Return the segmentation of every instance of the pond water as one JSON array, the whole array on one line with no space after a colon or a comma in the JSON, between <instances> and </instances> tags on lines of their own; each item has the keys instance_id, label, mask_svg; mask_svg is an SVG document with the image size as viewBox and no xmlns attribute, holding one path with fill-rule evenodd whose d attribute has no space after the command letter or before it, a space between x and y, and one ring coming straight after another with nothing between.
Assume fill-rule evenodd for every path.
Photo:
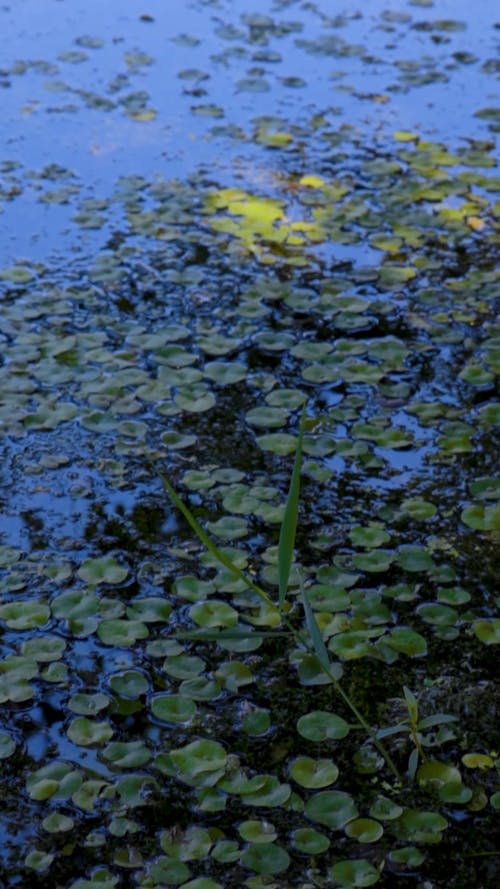
<instances>
[{"instance_id":1,"label":"pond water","mask_svg":"<svg viewBox=\"0 0 500 889\"><path fill-rule=\"evenodd\" d=\"M17 0L0 6L0 79L3 119L0 141L0 421L2 468L0 539L0 887L247 889L421 885L446 889L499 884L493 824L499 808L494 651L500 640L497 585L500 520L498 467L499 361L498 4L492 0L404 0L360 4L287 0L107 0ZM296 450L303 437L298 533L285 608L278 608L280 534ZM165 488L164 474L221 552L206 549Z\"/></svg>"}]
</instances>

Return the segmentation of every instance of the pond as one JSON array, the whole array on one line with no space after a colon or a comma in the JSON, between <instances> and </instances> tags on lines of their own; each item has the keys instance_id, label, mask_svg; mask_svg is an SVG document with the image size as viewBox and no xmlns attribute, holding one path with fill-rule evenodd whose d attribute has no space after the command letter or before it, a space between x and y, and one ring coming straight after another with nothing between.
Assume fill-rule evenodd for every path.
<instances>
[{"instance_id":1,"label":"pond","mask_svg":"<svg viewBox=\"0 0 500 889\"><path fill-rule=\"evenodd\" d=\"M284 0L107 0L18 0L0 7L2 126L0 161L0 421L2 456L0 536L0 887L255 889L371 886L455 889L498 886L498 693L494 656L500 637L498 598L500 365L498 7L494 0L405 0L366 3Z\"/></svg>"}]
</instances>

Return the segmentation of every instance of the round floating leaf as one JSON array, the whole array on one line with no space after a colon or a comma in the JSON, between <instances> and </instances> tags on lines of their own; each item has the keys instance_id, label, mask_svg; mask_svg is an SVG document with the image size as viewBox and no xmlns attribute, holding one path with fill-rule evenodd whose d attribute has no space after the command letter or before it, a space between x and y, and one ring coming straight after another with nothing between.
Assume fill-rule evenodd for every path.
<instances>
[{"instance_id":1,"label":"round floating leaf","mask_svg":"<svg viewBox=\"0 0 500 889\"><path fill-rule=\"evenodd\" d=\"M265 451L270 451L280 456L285 456L295 452L297 444L297 438L291 434L285 433L271 433L266 435L258 436L256 440L260 448Z\"/></svg>"},{"instance_id":2,"label":"round floating leaf","mask_svg":"<svg viewBox=\"0 0 500 889\"><path fill-rule=\"evenodd\" d=\"M274 407L284 408L290 410L295 410L303 405L305 398L304 393L296 389L275 389L266 395L265 400L268 404Z\"/></svg>"},{"instance_id":3,"label":"round floating leaf","mask_svg":"<svg viewBox=\"0 0 500 889\"><path fill-rule=\"evenodd\" d=\"M370 653L370 644L369 637L366 631L349 631L337 634L331 638L328 647L338 657L345 660L358 659Z\"/></svg>"},{"instance_id":4,"label":"round floating leaf","mask_svg":"<svg viewBox=\"0 0 500 889\"><path fill-rule=\"evenodd\" d=\"M208 522L207 527L210 533L224 540L234 540L246 536L248 532L248 526L246 521L241 518L233 516L225 516L215 522Z\"/></svg>"},{"instance_id":5,"label":"round floating leaf","mask_svg":"<svg viewBox=\"0 0 500 889\"><path fill-rule=\"evenodd\" d=\"M112 675L109 679L109 685L114 692L121 697L133 700L136 699L147 692L149 688L149 682L143 674L135 670L127 670Z\"/></svg>"},{"instance_id":6,"label":"round floating leaf","mask_svg":"<svg viewBox=\"0 0 500 889\"><path fill-rule=\"evenodd\" d=\"M163 669L168 675L178 679L190 679L196 677L205 670L205 663L200 657L182 654L166 657L163 665Z\"/></svg>"},{"instance_id":7,"label":"round floating leaf","mask_svg":"<svg viewBox=\"0 0 500 889\"><path fill-rule=\"evenodd\" d=\"M252 409L246 413L246 418L247 422L255 426L267 429L278 428L282 427L287 422L289 415L289 411L283 408L268 406L261 406Z\"/></svg>"},{"instance_id":8,"label":"round floating leaf","mask_svg":"<svg viewBox=\"0 0 500 889\"><path fill-rule=\"evenodd\" d=\"M240 856L240 851L238 843L234 841L220 840L214 847L211 853L211 857L220 864L232 863L238 860Z\"/></svg>"},{"instance_id":9,"label":"round floating leaf","mask_svg":"<svg viewBox=\"0 0 500 889\"><path fill-rule=\"evenodd\" d=\"M488 620L479 620L474 622L473 626L473 630L478 639L486 645L500 644L500 619L492 620Z\"/></svg>"},{"instance_id":10,"label":"round floating leaf","mask_svg":"<svg viewBox=\"0 0 500 889\"><path fill-rule=\"evenodd\" d=\"M321 854L328 850L330 846L330 840L322 833L312 828L301 828L292 833L292 841L295 848L300 852L313 856Z\"/></svg>"},{"instance_id":11,"label":"round floating leaf","mask_svg":"<svg viewBox=\"0 0 500 889\"><path fill-rule=\"evenodd\" d=\"M10 757L14 752L16 748L16 744L10 735L1 731L0 736L0 760L6 759Z\"/></svg>"},{"instance_id":12,"label":"round floating leaf","mask_svg":"<svg viewBox=\"0 0 500 889\"><path fill-rule=\"evenodd\" d=\"M58 660L62 655L66 647L66 642L62 639L56 636L39 636L25 641L22 645L21 650L22 654L35 660L41 663L49 662Z\"/></svg>"},{"instance_id":13,"label":"round floating leaf","mask_svg":"<svg viewBox=\"0 0 500 889\"><path fill-rule=\"evenodd\" d=\"M69 738L75 744L83 746L99 745L109 741L113 733L113 729L111 725L108 721L97 721L91 720L84 716L81 716L72 721L69 726L67 732Z\"/></svg>"},{"instance_id":14,"label":"round floating leaf","mask_svg":"<svg viewBox=\"0 0 500 889\"><path fill-rule=\"evenodd\" d=\"M466 604L471 600L471 595L466 590L461 587L451 587L447 588L440 588L438 591L438 601L451 606Z\"/></svg>"},{"instance_id":15,"label":"round floating leaf","mask_svg":"<svg viewBox=\"0 0 500 889\"><path fill-rule=\"evenodd\" d=\"M456 784L461 784L461 775L458 769L450 764L433 760L428 760L420 765L417 771L416 776L420 784L432 786L438 788L445 784L451 783Z\"/></svg>"},{"instance_id":16,"label":"round floating leaf","mask_svg":"<svg viewBox=\"0 0 500 889\"><path fill-rule=\"evenodd\" d=\"M112 619L110 620L104 620L100 622L97 631L100 640L106 645L124 647L132 647L140 639L148 638L149 632L147 625L138 620Z\"/></svg>"},{"instance_id":17,"label":"round floating leaf","mask_svg":"<svg viewBox=\"0 0 500 889\"><path fill-rule=\"evenodd\" d=\"M367 553L362 553L356 554L352 557L352 561L357 569L370 573L380 573L388 570L394 559L395 553L389 550L375 549Z\"/></svg>"},{"instance_id":18,"label":"round floating leaf","mask_svg":"<svg viewBox=\"0 0 500 889\"><path fill-rule=\"evenodd\" d=\"M349 838L358 840L361 843L374 843L378 841L383 834L383 827L379 822L369 818L358 818L348 823L345 828L345 833Z\"/></svg>"},{"instance_id":19,"label":"round floating leaf","mask_svg":"<svg viewBox=\"0 0 500 889\"><path fill-rule=\"evenodd\" d=\"M196 705L192 699L180 694L171 694L165 695L161 694L154 697L151 702L151 711L156 718L169 723L185 723L192 719L197 710Z\"/></svg>"},{"instance_id":20,"label":"round floating leaf","mask_svg":"<svg viewBox=\"0 0 500 889\"><path fill-rule=\"evenodd\" d=\"M401 505L401 510L409 515L414 519L423 520L431 518L437 513L437 507L428 501L420 498L408 498L403 501Z\"/></svg>"},{"instance_id":21,"label":"round floating leaf","mask_svg":"<svg viewBox=\"0 0 500 889\"><path fill-rule=\"evenodd\" d=\"M45 871L49 868L55 857L55 854L41 851L41 850L34 849L26 855L24 862L25 866L37 872L41 872Z\"/></svg>"},{"instance_id":22,"label":"round floating leaf","mask_svg":"<svg viewBox=\"0 0 500 889\"><path fill-rule=\"evenodd\" d=\"M268 875L281 873L288 869L290 858L288 852L280 846L274 843L264 845L260 844L255 844L248 847L241 855L241 864L259 874L264 874Z\"/></svg>"},{"instance_id":23,"label":"round floating leaf","mask_svg":"<svg viewBox=\"0 0 500 889\"><path fill-rule=\"evenodd\" d=\"M180 748L171 751L170 756L177 770L193 779L218 770L224 769L227 762L227 755L223 747L220 743L207 739L200 739Z\"/></svg>"},{"instance_id":24,"label":"round floating leaf","mask_svg":"<svg viewBox=\"0 0 500 889\"><path fill-rule=\"evenodd\" d=\"M228 604L222 601L211 599L202 603L194 605L190 609L189 614L192 620L200 626L205 627L230 627L235 625L238 620L238 612Z\"/></svg>"},{"instance_id":25,"label":"round floating leaf","mask_svg":"<svg viewBox=\"0 0 500 889\"><path fill-rule=\"evenodd\" d=\"M327 740L337 740L346 737L349 732L349 724L341 717L326 711L317 711L313 711L299 718L297 722L297 727L299 734L309 740L320 742Z\"/></svg>"},{"instance_id":26,"label":"round floating leaf","mask_svg":"<svg viewBox=\"0 0 500 889\"><path fill-rule=\"evenodd\" d=\"M163 598L150 596L136 599L131 601L126 611L127 617L133 620L142 621L146 623L161 622L167 622L172 610L171 604Z\"/></svg>"},{"instance_id":27,"label":"round floating leaf","mask_svg":"<svg viewBox=\"0 0 500 889\"><path fill-rule=\"evenodd\" d=\"M414 842L431 843L436 843L440 841L442 836L442 831L448 827L448 823L444 817L437 812L416 810L412 809L405 809L403 813L400 817L394 824L398 834Z\"/></svg>"},{"instance_id":28,"label":"round floating leaf","mask_svg":"<svg viewBox=\"0 0 500 889\"><path fill-rule=\"evenodd\" d=\"M91 716L96 714L109 706L109 698L105 695L101 693L90 694L82 693L76 693L69 698L68 706L71 711L80 715Z\"/></svg>"},{"instance_id":29,"label":"round floating leaf","mask_svg":"<svg viewBox=\"0 0 500 889\"><path fill-rule=\"evenodd\" d=\"M425 860L425 855L420 850L413 846L408 846L399 849L393 850L389 853L389 858L394 864L413 869L419 867Z\"/></svg>"},{"instance_id":30,"label":"round floating leaf","mask_svg":"<svg viewBox=\"0 0 500 889\"><path fill-rule=\"evenodd\" d=\"M426 654L427 650L427 644L425 638L417 632L408 627L396 627L391 632L390 636L385 636L383 642L396 651L411 656L417 656Z\"/></svg>"},{"instance_id":31,"label":"round floating leaf","mask_svg":"<svg viewBox=\"0 0 500 889\"><path fill-rule=\"evenodd\" d=\"M363 546L369 549L379 547L390 540L390 535L382 528L377 526L369 525L367 526L354 526L349 532L349 536L353 545L359 546Z\"/></svg>"},{"instance_id":32,"label":"round floating leaf","mask_svg":"<svg viewBox=\"0 0 500 889\"><path fill-rule=\"evenodd\" d=\"M265 820L249 820L242 822L239 826L238 831L243 839L247 842L257 844L265 844L273 842L277 836L276 830L273 824Z\"/></svg>"},{"instance_id":33,"label":"round floating leaf","mask_svg":"<svg viewBox=\"0 0 500 889\"><path fill-rule=\"evenodd\" d=\"M256 708L245 714L242 720L242 728L245 733L246 734L252 737L257 737L266 733L270 727L271 723L271 718L269 712L266 710Z\"/></svg>"},{"instance_id":34,"label":"round floating leaf","mask_svg":"<svg viewBox=\"0 0 500 889\"><path fill-rule=\"evenodd\" d=\"M290 768L290 773L296 782L302 786L311 789L319 789L333 784L337 779L339 771L336 765L330 760L324 759L316 760L309 757L302 756L297 758L292 764Z\"/></svg>"},{"instance_id":35,"label":"round floating leaf","mask_svg":"<svg viewBox=\"0 0 500 889\"><path fill-rule=\"evenodd\" d=\"M496 811L500 810L500 792L495 792L490 798L490 802L492 806Z\"/></svg>"},{"instance_id":36,"label":"round floating leaf","mask_svg":"<svg viewBox=\"0 0 500 889\"><path fill-rule=\"evenodd\" d=\"M338 829L343 827L350 821L357 817L358 811L353 799L349 794L341 791L326 791L315 795L307 801L304 810L306 815L312 820L333 829Z\"/></svg>"},{"instance_id":37,"label":"round floating leaf","mask_svg":"<svg viewBox=\"0 0 500 889\"><path fill-rule=\"evenodd\" d=\"M186 864L176 859L165 856L159 856L148 870L155 884L177 886L185 882L190 877L190 870Z\"/></svg>"},{"instance_id":38,"label":"round floating leaf","mask_svg":"<svg viewBox=\"0 0 500 889\"><path fill-rule=\"evenodd\" d=\"M462 756L462 762L467 768L474 769L481 769L481 770L493 768L495 764L493 758L487 754L475 753L469 753Z\"/></svg>"},{"instance_id":39,"label":"round floating leaf","mask_svg":"<svg viewBox=\"0 0 500 889\"><path fill-rule=\"evenodd\" d=\"M420 618L427 623L437 627L446 627L453 626L458 619L458 612L449 606L437 603L425 603L417 607L417 612Z\"/></svg>"},{"instance_id":40,"label":"round floating leaf","mask_svg":"<svg viewBox=\"0 0 500 889\"><path fill-rule=\"evenodd\" d=\"M73 819L61 813L55 812L43 819L42 824L43 829L49 833L64 833L72 829L74 825Z\"/></svg>"},{"instance_id":41,"label":"round floating leaf","mask_svg":"<svg viewBox=\"0 0 500 889\"><path fill-rule=\"evenodd\" d=\"M236 362L214 361L206 364L204 368L204 372L206 376L218 385L223 386L234 384L240 382L246 378L249 369L244 365Z\"/></svg>"},{"instance_id":42,"label":"round floating leaf","mask_svg":"<svg viewBox=\"0 0 500 889\"><path fill-rule=\"evenodd\" d=\"M39 628L44 626L50 618L50 607L42 601L38 600L27 600L11 602L0 606L0 620L4 621L9 629L18 630L23 630Z\"/></svg>"},{"instance_id":43,"label":"round floating leaf","mask_svg":"<svg viewBox=\"0 0 500 889\"><path fill-rule=\"evenodd\" d=\"M406 571L413 572L427 571L432 569L433 565L432 557L426 550L420 547L412 545L400 546L397 556L397 560L400 566Z\"/></svg>"},{"instance_id":44,"label":"round floating leaf","mask_svg":"<svg viewBox=\"0 0 500 889\"><path fill-rule=\"evenodd\" d=\"M439 787L439 798L444 802L463 806L470 802L473 796L473 792L470 788L466 787L460 782L449 782Z\"/></svg>"},{"instance_id":45,"label":"round floating leaf","mask_svg":"<svg viewBox=\"0 0 500 889\"><path fill-rule=\"evenodd\" d=\"M395 803L391 800L383 796L378 796L370 809L369 814L372 818L383 821L387 820L391 821L399 817L402 813L403 809L400 805Z\"/></svg>"},{"instance_id":46,"label":"round floating leaf","mask_svg":"<svg viewBox=\"0 0 500 889\"><path fill-rule=\"evenodd\" d=\"M249 780L244 790L241 795L241 800L243 804L256 807L265 807L274 808L281 807L290 797L291 793L291 789L290 785L281 783L276 777L269 775L259 775L254 778Z\"/></svg>"},{"instance_id":47,"label":"round floating leaf","mask_svg":"<svg viewBox=\"0 0 500 889\"><path fill-rule=\"evenodd\" d=\"M82 580L90 585L96 585L101 583L112 584L119 584L123 582L129 573L129 569L119 564L115 559L108 557L100 557L102 558L88 559L83 562L77 573Z\"/></svg>"},{"instance_id":48,"label":"round floating leaf","mask_svg":"<svg viewBox=\"0 0 500 889\"><path fill-rule=\"evenodd\" d=\"M140 768L148 762L151 756L150 751L142 740L126 742L115 742L108 744L102 752L102 757L120 769L127 768Z\"/></svg>"},{"instance_id":49,"label":"round floating leaf","mask_svg":"<svg viewBox=\"0 0 500 889\"><path fill-rule=\"evenodd\" d=\"M329 871L331 878L343 889L357 889L357 887L365 887L373 885L378 882L380 875L379 873L370 862L364 859L357 860L345 860L337 862Z\"/></svg>"}]
</instances>

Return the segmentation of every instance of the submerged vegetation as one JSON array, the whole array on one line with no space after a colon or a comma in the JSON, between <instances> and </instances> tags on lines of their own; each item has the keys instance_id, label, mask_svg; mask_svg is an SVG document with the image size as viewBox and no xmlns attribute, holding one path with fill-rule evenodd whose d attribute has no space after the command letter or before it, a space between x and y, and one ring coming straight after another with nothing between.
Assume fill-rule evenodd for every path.
<instances>
[{"instance_id":1,"label":"submerged vegetation","mask_svg":"<svg viewBox=\"0 0 500 889\"><path fill-rule=\"evenodd\" d=\"M110 2L102 11L102 36L92 36L92 3L68 2L90 29L61 28L69 41L47 59L6 60L0 78L13 137L0 159L0 224L7 251L0 261L0 424L4 489L0 530L0 887L35 889L190 889L358 887L457 889L497 886L500 860L494 838L500 805L497 689L499 492L498 461L500 327L498 323L499 181L495 145L499 116L490 87L498 73L492 28L445 18L431 0L413 0L396 9L331 11L331 4L262 0L253 12L240 0L195 1L174 34L167 9L137 16ZM461 95L462 117L446 112Z\"/></svg>"}]
</instances>

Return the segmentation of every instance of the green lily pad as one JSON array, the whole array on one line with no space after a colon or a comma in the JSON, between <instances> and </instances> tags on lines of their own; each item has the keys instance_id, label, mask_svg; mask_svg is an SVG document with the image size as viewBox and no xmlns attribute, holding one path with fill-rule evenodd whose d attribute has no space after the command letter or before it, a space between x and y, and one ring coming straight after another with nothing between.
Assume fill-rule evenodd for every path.
<instances>
[{"instance_id":1,"label":"green lily pad","mask_svg":"<svg viewBox=\"0 0 500 889\"><path fill-rule=\"evenodd\" d=\"M0 760L7 759L15 752L16 746L15 742L11 736L4 732L0 732Z\"/></svg>"},{"instance_id":2,"label":"green lily pad","mask_svg":"<svg viewBox=\"0 0 500 889\"><path fill-rule=\"evenodd\" d=\"M129 569L119 564L114 558L103 557L102 558L88 559L83 562L77 573L80 578L85 582L91 585L97 585L102 583L115 585L123 582L128 575Z\"/></svg>"},{"instance_id":3,"label":"green lily pad","mask_svg":"<svg viewBox=\"0 0 500 889\"><path fill-rule=\"evenodd\" d=\"M375 843L381 838L384 832L381 824L376 820L369 818L358 818L346 824L345 833L349 838L358 840L361 843Z\"/></svg>"},{"instance_id":4,"label":"green lily pad","mask_svg":"<svg viewBox=\"0 0 500 889\"><path fill-rule=\"evenodd\" d=\"M473 626L473 630L478 639L486 645L500 644L500 619L494 620L485 620L474 621Z\"/></svg>"},{"instance_id":5,"label":"green lily pad","mask_svg":"<svg viewBox=\"0 0 500 889\"><path fill-rule=\"evenodd\" d=\"M309 740L320 742L327 740L338 740L346 737L349 732L349 725L343 718L327 711L316 710L309 713L299 718L297 722L297 727L299 734Z\"/></svg>"},{"instance_id":6,"label":"green lily pad","mask_svg":"<svg viewBox=\"0 0 500 889\"><path fill-rule=\"evenodd\" d=\"M100 640L105 644L111 646L131 647L139 640L148 637L149 631L145 623L139 620L121 619L102 620L99 624L97 631Z\"/></svg>"},{"instance_id":7,"label":"green lily pad","mask_svg":"<svg viewBox=\"0 0 500 889\"><path fill-rule=\"evenodd\" d=\"M264 874L268 875L281 873L287 870L290 863L290 857L287 851L282 847L274 843L270 843L265 845L259 844L250 845L241 855L241 864L245 867L252 870L258 874Z\"/></svg>"},{"instance_id":8,"label":"green lily pad","mask_svg":"<svg viewBox=\"0 0 500 889\"><path fill-rule=\"evenodd\" d=\"M138 740L127 742L113 742L107 745L102 752L102 757L110 763L120 769L129 768L133 769L140 768L146 764L151 759L151 752L142 740Z\"/></svg>"},{"instance_id":9,"label":"green lily pad","mask_svg":"<svg viewBox=\"0 0 500 889\"><path fill-rule=\"evenodd\" d=\"M307 800L305 807L305 813L311 820L319 823L331 829L338 829L343 827L350 821L355 819L359 813L352 797L347 793L340 791L324 791L313 796Z\"/></svg>"},{"instance_id":10,"label":"green lily pad","mask_svg":"<svg viewBox=\"0 0 500 889\"><path fill-rule=\"evenodd\" d=\"M121 697L133 700L138 698L149 690L149 682L145 675L136 670L126 670L119 673L113 674L109 679L109 685L114 692Z\"/></svg>"},{"instance_id":11,"label":"green lily pad","mask_svg":"<svg viewBox=\"0 0 500 889\"><path fill-rule=\"evenodd\" d=\"M161 694L152 698L151 703L151 711L156 718L169 723L185 723L191 720L197 711L196 705L192 699L184 695L178 694Z\"/></svg>"},{"instance_id":12,"label":"green lily pad","mask_svg":"<svg viewBox=\"0 0 500 889\"><path fill-rule=\"evenodd\" d=\"M113 733L113 729L111 725L108 721L97 721L89 719L84 715L73 720L68 727L67 732L69 739L75 744L83 746L99 745L109 741Z\"/></svg>"},{"instance_id":13,"label":"green lily pad","mask_svg":"<svg viewBox=\"0 0 500 889\"><path fill-rule=\"evenodd\" d=\"M339 773L337 766L330 760L325 759L317 760L304 756L295 759L290 767L290 774L298 784L309 789L319 789L331 785L337 780Z\"/></svg>"},{"instance_id":14,"label":"green lily pad","mask_svg":"<svg viewBox=\"0 0 500 889\"><path fill-rule=\"evenodd\" d=\"M276 829L272 823L266 820L252 820L243 821L237 829L241 836L246 842L256 844L265 844L272 843L277 837Z\"/></svg>"},{"instance_id":15,"label":"green lily pad","mask_svg":"<svg viewBox=\"0 0 500 889\"><path fill-rule=\"evenodd\" d=\"M231 606L220 600L211 599L206 601L192 606L189 611L190 618L197 624L202 627L231 627L236 625L239 616L237 611Z\"/></svg>"},{"instance_id":16,"label":"green lily pad","mask_svg":"<svg viewBox=\"0 0 500 889\"><path fill-rule=\"evenodd\" d=\"M406 627L397 627L392 630L390 635L384 638L384 642L391 648L401 653L411 656L415 656L424 655L427 651L427 643L424 637L413 629Z\"/></svg>"},{"instance_id":17,"label":"green lily pad","mask_svg":"<svg viewBox=\"0 0 500 889\"><path fill-rule=\"evenodd\" d=\"M431 843L436 843L440 841L442 836L442 832L448 827L448 822L442 815L436 812L411 809L405 809L403 813L397 821L393 823L399 835L414 842Z\"/></svg>"},{"instance_id":18,"label":"green lily pad","mask_svg":"<svg viewBox=\"0 0 500 889\"><path fill-rule=\"evenodd\" d=\"M340 861L330 868L329 873L332 879L343 889L357 889L357 887L365 887L373 885L378 882L380 875L378 870L368 861L364 859L353 859Z\"/></svg>"},{"instance_id":19,"label":"green lily pad","mask_svg":"<svg viewBox=\"0 0 500 889\"><path fill-rule=\"evenodd\" d=\"M295 848L301 853L315 856L326 852L330 846L330 839L322 833L312 828L298 828L292 835L292 842Z\"/></svg>"},{"instance_id":20,"label":"green lily pad","mask_svg":"<svg viewBox=\"0 0 500 889\"><path fill-rule=\"evenodd\" d=\"M222 745L218 742L207 739L201 739L192 742L181 748L172 750L170 754L173 764L180 774L195 780L225 768L227 760L227 755Z\"/></svg>"}]
</instances>

